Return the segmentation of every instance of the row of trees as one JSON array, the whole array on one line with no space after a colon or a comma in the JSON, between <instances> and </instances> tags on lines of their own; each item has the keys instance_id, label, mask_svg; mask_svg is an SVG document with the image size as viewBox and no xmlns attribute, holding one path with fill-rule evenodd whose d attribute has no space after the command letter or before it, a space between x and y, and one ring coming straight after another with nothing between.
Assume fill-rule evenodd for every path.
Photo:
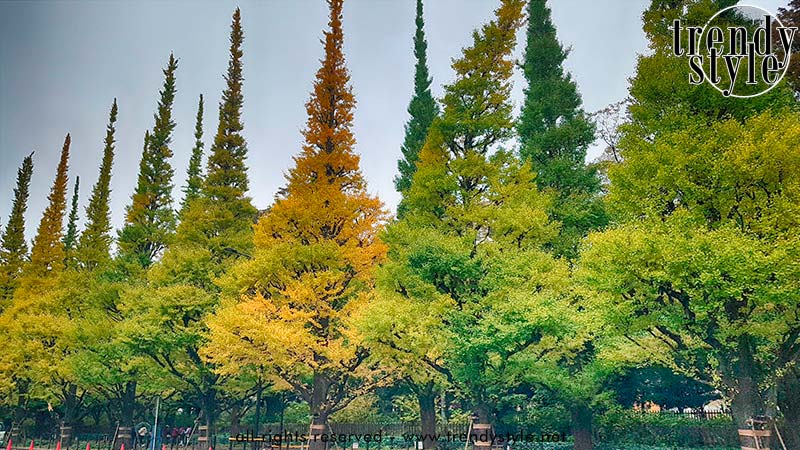
<instances>
[{"instance_id":1,"label":"row of trees","mask_svg":"<svg viewBox=\"0 0 800 450\"><path fill-rule=\"evenodd\" d=\"M587 167L586 148L595 140L595 123L583 110L576 84L562 67L568 52L558 41L545 0L501 0L492 20L473 33L473 41L452 64L455 75L440 100L433 97L427 63L422 0L417 0L414 91L395 185L403 196L394 219L366 188L351 128L355 103L343 51L342 0L329 0L330 18L323 40L325 53L309 99L303 146L270 208L259 213L248 196L247 148L243 134L242 27L238 8L233 16L226 84L218 110L219 124L203 170L203 96L199 101L194 145L180 207L173 207L172 132L178 61L170 54L152 128L146 132L136 187L116 239L112 237L108 200L115 147L116 99L111 107L100 172L86 208L84 229L78 233L77 177L67 212L69 135L65 141L49 201L28 255L23 223L34 162L27 156L19 170L12 211L0 245L0 334L5 345L0 362L2 401L18 424L42 398L56 406L64 426L79 421L91 402L103 402L120 424L133 425L141 400L173 394L196 406L211 430L224 410L237 425L244 400L265 389L292 392L309 406L311 424L324 429L332 416L366 393L388 386L402 386L416 396L424 433L435 434L437 400L446 392L472 413L477 424L503 421L505 412L532 409L531 393L544 394L569 412L576 450L592 449L592 417L608 406L611 383L625 368L662 366L719 390L730 403L737 424L780 406L788 423L800 421L797 362L800 358L799 173L800 120L795 93L785 84L747 102L722 97L710 86L689 86L685 61L672 55L670 25L674 19L700 24L730 1L682 0L669 6L655 0L642 17L651 52L639 58L627 105L615 108L623 125L600 129L613 157ZM527 83L520 117L514 117L510 97L516 35L526 26L525 58L519 63Z\"/></svg>"}]
</instances>

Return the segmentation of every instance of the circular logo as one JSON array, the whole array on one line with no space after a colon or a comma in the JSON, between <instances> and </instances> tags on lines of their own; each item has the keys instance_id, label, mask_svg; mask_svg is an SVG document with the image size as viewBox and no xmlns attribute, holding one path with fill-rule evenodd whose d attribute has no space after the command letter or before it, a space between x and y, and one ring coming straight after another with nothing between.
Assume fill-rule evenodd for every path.
<instances>
[{"instance_id":1,"label":"circular logo","mask_svg":"<svg viewBox=\"0 0 800 450\"><path fill-rule=\"evenodd\" d=\"M791 56L791 46L785 47L785 53L781 58L774 53L774 48L770 48L773 31L770 20L774 20L778 24L777 31L786 28L777 16L759 6L743 4L736 4L722 9L715 13L702 28L699 41L713 44L706 46L706 51L712 53L712 47L716 57L707 58L709 68L704 64L700 66L706 81L726 97L743 98L751 98L764 94L777 86L784 77L788 69ZM727 27L725 31L720 27L714 26L713 22L721 15L735 9L739 20L748 22L761 28L751 35L745 27ZM777 61L779 72L776 79L772 80L765 74L763 65L771 63ZM751 90L760 86L755 92L739 93L734 92L738 86L742 89L749 85ZM763 48L752 37L763 30ZM746 71L745 82L740 75L740 71ZM709 66L713 64L721 66L713 69ZM718 39L728 37L723 43ZM776 71L775 67L770 66L771 70ZM717 33L710 37L708 33ZM754 80L761 75L761 80ZM715 48L713 43L720 46ZM741 66L746 62L746 67Z\"/></svg>"}]
</instances>

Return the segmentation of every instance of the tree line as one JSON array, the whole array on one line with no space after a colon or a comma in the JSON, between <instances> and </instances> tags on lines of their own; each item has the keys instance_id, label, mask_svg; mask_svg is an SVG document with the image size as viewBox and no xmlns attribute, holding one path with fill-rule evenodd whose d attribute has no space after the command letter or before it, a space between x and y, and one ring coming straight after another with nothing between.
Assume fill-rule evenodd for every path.
<instances>
[{"instance_id":1,"label":"tree line","mask_svg":"<svg viewBox=\"0 0 800 450\"><path fill-rule=\"evenodd\" d=\"M203 129L204 99L199 97L193 148L179 205L173 197L173 104L177 91L179 59L170 54L151 129L145 131L137 181L120 230L111 230L109 200L119 105L112 101L98 175L84 211L85 225L79 230L78 176L69 192L70 135L66 135L48 202L29 252L24 226L34 155L26 156L18 172L12 209L0 241L0 386L2 410L18 425L45 403L54 406L63 427L80 422L94 404L106 405L108 417L127 427L144 416L141 406L156 397L173 397L197 407L200 419L213 432L224 412L233 429L255 392L289 392L306 405L310 424L324 431L332 419L372 392L407 392L414 397L424 434L434 435L443 399L471 415L476 424L495 424L532 412L542 397L566 412L577 450L593 448L593 418L614 403L613 385L633 370L665 369L725 398L739 427L754 414L783 414L789 440L800 443L800 263L800 124L794 67L776 89L747 101L721 97L710 85L690 86L684 60L671 54L673 19L702 24L730 0L653 1L642 17L650 51L638 58L627 101L594 115L585 113L576 83L563 66L569 51L560 43L545 0L499 0L493 18L472 33L472 41L452 63L454 76L439 99L432 94L422 0L416 0L414 89L394 185L403 197L394 215L366 187L352 129L355 101L343 50L342 0L327 0L331 15L322 42L325 51L308 100L303 144L270 208L259 212L248 195L247 145L244 137L241 12L233 12L229 57L215 135L206 154ZM521 69L526 83L521 113L515 118L510 97L514 69ZM586 151L598 134L608 146L605 159L586 165ZM523 60L512 57L521 29L525 36ZM796 1L780 14L791 20L800 8Z\"/></svg>"}]
</instances>

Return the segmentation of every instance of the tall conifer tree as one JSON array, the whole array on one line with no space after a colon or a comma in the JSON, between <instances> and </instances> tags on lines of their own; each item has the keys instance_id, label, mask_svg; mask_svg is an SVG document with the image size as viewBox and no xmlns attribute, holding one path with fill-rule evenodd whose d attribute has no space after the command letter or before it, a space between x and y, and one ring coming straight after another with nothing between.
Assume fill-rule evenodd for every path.
<instances>
[{"instance_id":1,"label":"tall conifer tree","mask_svg":"<svg viewBox=\"0 0 800 450\"><path fill-rule=\"evenodd\" d=\"M427 63L427 44L424 32L423 1L417 0L415 25L416 29L413 40L414 46L414 55L416 59L414 78L414 94L408 106L408 113L412 116L405 126L405 136L401 151L404 157L398 161L398 167L399 175L394 178L395 188L400 192L405 192L410 186L415 171L419 153L425 141L430 126L433 120L439 113L439 108L431 92L431 79ZM402 215L403 205L402 201L397 211Z\"/></svg>"},{"instance_id":2,"label":"tall conifer tree","mask_svg":"<svg viewBox=\"0 0 800 450\"><path fill-rule=\"evenodd\" d=\"M570 74L564 71L563 65L568 53L558 41L546 0L528 0L528 13L527 43L523 68L524 75L528 84L524 91L525 98L518 126L522 156L530 161L537 174L537 183L540 188L553 188L559 193L553 208L553 217L562 222L561 234L554 244L556 254L575 257L578 240L589 230L605 224L605 215L596 196L600 189L600 181L594 170L585 165L586 149L594 140L594 126L582 110L582 101L576 85Z\"/></svg>"},{"instance_id":3,"label":"tall conifer tree","mask_svg":"<svg viewBox=\"0 0 800 450\"><path fill-rule=\"evenodd\" d=\"M18 170L16 186L14 190L14 198L11 213L0 243L0 308L4 307L7 302L12 298L16 285L16 280L20 273L27 257L28 249L25 234L25 216L29 194L29 190L33 169L33 153L25 157L21 166Z\"/></svg>"},{"instance_id":4,"label":"tall conifer tree","mask_svg":"<svg viewBox=\"0 0 800 450\"><path fill-rule=\"evenodd\" d=\"M131 426L133 410L136 400L136 387L142 368L141 358L127 352L126 331L120 327L119 307L118 297L135 283L110 275L116 267L111 264L110 246L112 242L110 218L110 185L115 148L115 124L117 120L118 108L116 98L111 106L104 142L103 152L97 180L93 187L89 203L86 208L86 225L80 236L75 258L77 271L69 271L60 284L61 290L56 295L56 303L67 306L67 312L80 309L83 313L81 317L73 319L69 336L71 340L70 350L75 356L68 364L74 375L72 380L76 385L97 387L104 400L110 404L120 421L120 426ZM123 445L130 447L130 436L118 436L115 450Z\"/></svg>"},{"instance_id":5,"label":"tall conifer tree","mask_svg":"<svg viewBox=\"0 0 800 450\"><path fill-rule=\"evenodd\" d=\"M202 140L203 134L203 124L204 104L203 95L200 93L194 134L195 140L195 144L192 151L187 172L187 183L183 190L184 196L181 207L181 213L185 211L191 201L200 196L203 181L202 166L203 149L204 145Z\"/></svg>"},{"instance_id":6,"label":"tall conifer tree","mask_svg":"<svg viewBox=\"0 0 800 450\"><path fill-rule=\"evenodd\" d=\"M557 41L556 30L551 19L551 11L546 5L546 0L528 0L528 13L527 42L523 68L525 78L528 84L524 91L525 98L518 127L523 155L531 159L534 166L541 173L539 182L540 186L557 187L573 187L575 182L571 179L559 179L556 164L566 164L568 168L583 166L586 148L594 139L594 128L584 114L581 107L582 101L575 82L569 73L565 73L563 65L569 52Z\"/></svg>"},{"instance_id":7,"label":"tall conifer tree","mask_svg":"<svg viewBox=\"0 0 800 450\"><path fill-rule=\"evenodd\" d=\"M423 0L416 0L415 34L413 38L414 54L416 60L414 76L414 93L408 107L408 112L411 117L405 126L405 137L401 149L402 157L397 164L399 173L394 179L395 187L403 196L398 206L397 215L400 219L404 216L407 206L404 198L412 184L413 177L416 172L419 153L424 145L431 124L440 112L439 107L431 92L431 79L427 63L427 44L424 31ZM407 385L416 396L419 407L422 436L433 436L436 432L436 403L438 392L436 378L429 371L415 369L407 370ZM437 447L437 441L433 439L423 439L423 449L431 449Z\"/></svg>"},{"instance_id":8,"label":"tall conifer tree","mask_svg":"<svg viewBox=\"0 0 800 450\"><path fill-rule=\"evenodd\" d=\"M165 79L160 95L157 111L154 116L155 124L147 139L142 157L137 185L132 200L126 211L126 222L120 234L118 243L121 255L134 261L144 268L148 267L157 259L171 239L174 232L176 221L175 214L172 208L172 180L174 171L168 160L174 155L170 147L175 123L172 119L172 108L176 92L175 73L179 63L171 53L168 64L163 71Z\"/></svg>"},{"instance_id":9,"label":"tall conifer tree","mask_svg":"<svg viewBox=\"0 0 800 450\"><path fill-rule=\"evenodd\" d=\"M62 241L63 233L63 223L66 207L66 203L68 176L68 164L71 139L67 133L63 146L54 182L48 197L49 203L39 224L32 248L30 261L24 270L25 278L45 277L63 271L65 256L64 246Z\"/></svg>"},{"instance_id":10,"label":"tall conifer tree","mask_svg":"<svg viewBox=\"0 0 800 450\"><path fill-rule=\"evenodd\" d=\"M76 176L71 203L70 211L68 216L66 232L62 241L64 245L65 256L66 256L65 262L68 267L73 267L74 257L73 252L77 244L78 232L77 228L79 195L80 177Z\"/></svg>"},{"instance_id":11,"label":"tall conifer tree","mask_svg":"<svg viewBox=\"0 0 800 450\"><path fill-rule=\"evenodd\" d=\"M209 324L213 339L207 353L227 371L238 371L241 366L261 366L290 385L309 406L315 433L327 432L328 417L376 384L376 370L365 360L368 353L352 326L352 320L368 297L375 265L383 259L386 248L376 237L385 214L379 199L369 196L353 146L352 121L355 102L343 53L342 0L329 0L330 19L324 40L325 56L317 73L311 97L306 104L308 116L302 153L295 157L295 165L287 175L287 186L270 210L259 220L255 230L253 258L232 269L231 294L242 301L223 308ZM323 448L325 444L318 437L309 441L311 450ZM231 317L243 317L242 321L231 321ZM236 291L246 293L243 299Z\"/></svg>"},{"instance_id":12,"label":"tall conifer tree","mask_svg":"<svg viewBox=\"0 0 800 450\"><path fill-rule=\"evenodd\" d=\"M137 350L147 347L153 360L180 382L191 386L200 399L203 420L212 432L220 410L226 399L226 392L220 388L229 377L218 374L215 363L198 357L207 332L204 316L218 307L220 298L217 278L223 276L234 262L251 251L253 243L252 228L258 212L247 195L248 181L245 163L247 151L242 131L241 110L243 104L242 87L242 47L244 34L241 25L241 14L238 8L233 15L230 36L230 61L225 75L226 85L219 108L219 124L208 160L207 172L196 198L186 203L174 238L161 261L151 269L147 279L153 289L146 298L127 297L124 309L131 308L132 315L130 340ZM157 349L149 349L154 338L161 342Z\"/></svg>"},{"instance_id":13,"label":"tall conifer tree","mask_svg":"<svg viewBox=\"0 0 800 450\"><path fill-rule=\"evenodd\" d=\"M554 312L553 302L567 270L541 247L556 235L558 227L546 214L552 199L538 190L529 164L501 147L513 134L511 83L516 35L523 22L524 0L502 0L493 20L473 33L473 42L453 64L455 80L445 87L442 116L432 122L411 186L405 195L407 210L403 217L390 225L384 237L389 246L389 260L378 270L379 299L369 307L364 327L372 344L393 359L415 366L411 376L418 376L426 370L439 373L457 388L479 424L492 424L502 400L519 385L514 371L522 369L518 361L527 354L536 354L547 333L546 316Z\"/></svg>"},{"instance_id":14,"label":"tall conifer tree","mask_svg":"<svg viewBox=\"0 0 800 450\"><path fill-rule=\"evenodd\" d=\"M209 153L205 177L196 177L200 187L194 207L189 204L182 214L182 220L176 239L181 242L202 246L211 251L211 256L217 264L248 251L252 246L252 226L258 213L247 194L249 183L246 164L247 150L241 117L243 103L242 48L244 36L241 21L241 11L237 8L233 14L230 34L229 63L224 77L226 84L218 110L219 124ZM216 290L211 280L214 274L210 274L205 286ZM199 121L195 130L202 132ZM218 266L216 270L222 270L222 266Z\"/></svg>"},{"instance_id":15,"label":"tall conifer tree","mask_svg":"<svg viewBox=\"0 0 800 450\"><path fill-rule=\"evenodd\" d=\"M244 36L241 25L241 14L238 7L233 16L230 39L230 58L227 72L225 76L226 85L219 108L219 124L208 160L206 177L203 186L204 195L228 209L233 215L236 221L249 227L254 218L255 211L246 195L249 184L246 165L247 149L246 143L242 135L243 125L241 118L241 111L243 103L242 85L243 81L242 66L242 45Z\"/></svg>"},{"instance_id":16,"label":"tall conifer tree","mask_svg":"<svg viewBox=\"0 0 800 450\"><path fill-rule=\"evenodd\" d=\"M0 319L0 332L5 333L10 337L8 347L16 349L12 355L4 355L5 360L0 366L7 364L14 365L12 377L19 387L38 391L58 405L60 426L71 426L80 414L85 393L75 382L74 374L69 365L72 357L76 355L81 345L74 339L73 331L78 327L77 320L88 312L87 300L93 293L89 284L76 282L77 271L65 270L69 261L65 242L74 244L77 231L72 231L68 239L64 232L63 223L67 206L68 170L70 135L67 135L61 154L54 183L49 196L49 203L40 222L31 252L30 262L25 266L13 302ZM72 210L72 218L77 217L77 205ZM63 436L63 442L69 446L69 437ZM69 292L74 293L69 297L65 296Z\"/></svg>"},{"instance_id":17,"label":"tall conifer tree","mask_svg":"<svg viewBox=\"0 0 800 450\"><path fill-rule=\"evenodd\" d=\"M111 229L109 200L111 191L110 185L115 146L115 123L117 119L118 107L115 98L111 106L104 144L104 149L98 178L93 188L86 212L87 223L79 239L78 248L78 256L80 264L86 268L92 269L104 261L109 260L109 253L112 239L110 233Z\"/></svg>"}]
</instances>

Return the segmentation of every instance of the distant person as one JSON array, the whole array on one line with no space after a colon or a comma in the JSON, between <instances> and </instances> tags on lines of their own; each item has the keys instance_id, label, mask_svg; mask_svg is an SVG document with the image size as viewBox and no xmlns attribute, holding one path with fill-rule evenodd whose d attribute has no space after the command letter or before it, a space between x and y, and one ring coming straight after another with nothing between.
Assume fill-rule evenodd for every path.
<instances>
[{"instance_id":1,"label":"distant person","mask_svg":"<svg viewBox=\"0 0 800 450\"><path fill-rule=\"evenodd\" d=\"M171 433L171 447L169 448L173 449L176 445L178 443L178 439L180 434L178 427L173 427Z\"/></svg>"},{"instance_id":2,"label":"distant person","mask_svg":"<svg viewBox=\"0 0 800 450\"><path fill-rule=\"evenodd\" d=\"M141 426L137 431L137 435L138 439L137 447L139 446L146 447L149 441L147 438L148 431L146 427L145 426Z\"/></svg>"}]
</instances>

